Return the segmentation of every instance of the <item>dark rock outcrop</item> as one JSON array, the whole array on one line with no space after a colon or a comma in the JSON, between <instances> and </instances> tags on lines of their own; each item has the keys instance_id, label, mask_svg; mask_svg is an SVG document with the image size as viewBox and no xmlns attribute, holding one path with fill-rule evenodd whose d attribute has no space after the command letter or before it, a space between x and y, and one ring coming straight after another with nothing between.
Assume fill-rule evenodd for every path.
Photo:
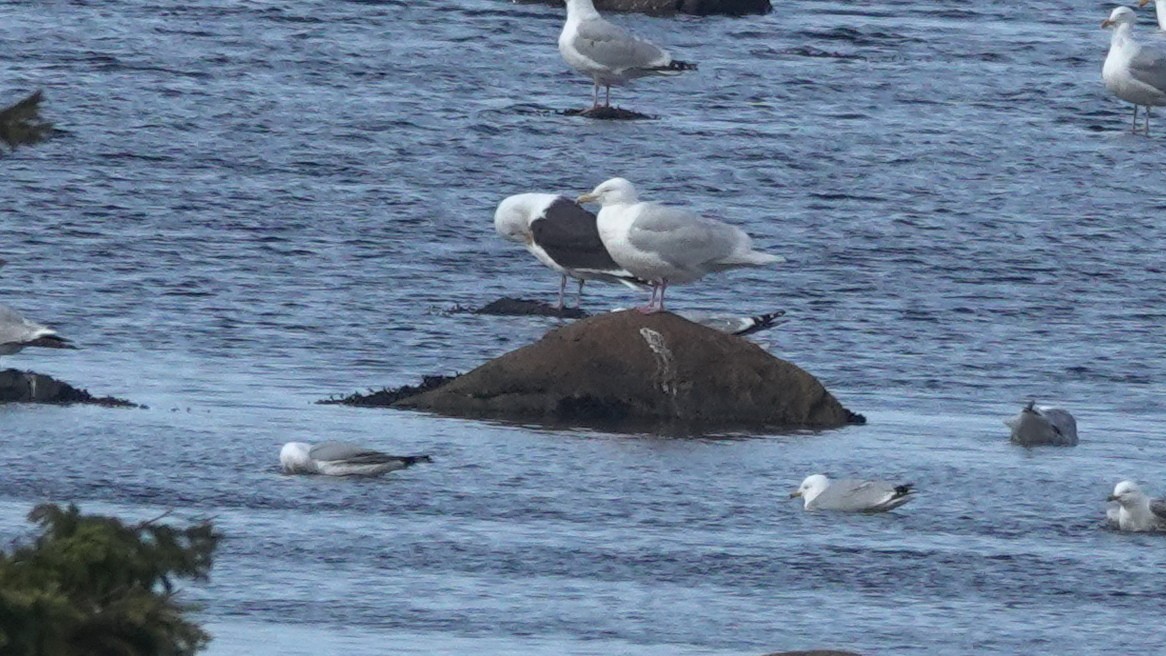
<instances>
[{"instance_id":1,"label":"dark rock outcrop","mask_svg":"<svg viewBox=\"0 0 1166 656\"><path fill-rule=\"evenodd\" d=\"M76 388L68 384L45 375L32 372L24 372L14 369L0 370L0 403L14 402L60 404L90 404L111 407L142 407L129 401L112 397L95 397L85 390Z\"/></svg>"},{"instance_id":2,"label":"dark rock outcrop","mask_svg":"<svg viewBox=\"0 0 1166 656\"><path fill-rule=\"evenodd\" d=\"M650 115L618 107L606 106L601 106L582 109L563 110L562 115L577 116L601 120L647 120L656 118Z\"/></svg>"},{"instance_id":3,"label":"dark rock outcrop","mask_svg":"<svg viewBox=\"0 0 1166 656\"><path fill-rule=\"evenodd\" d=\"M772 9L771 0L594 0L595 8L601 12L632 12L658 16L666 16L678 14L703 15L720 15L739 16L769 13ZM555 6L565 6L565 0L516 0L524 4L540 3Z\"/></svg>"},{"instance_id":4,"label":"dark rock outcrop","mask_svg":"<svg viewBox=\"0 0 1166 656\"><path fill-rule=\"evenodd\" d=\"M583 318L590 315L579 307L570 307L558 308L541 301L505 297L491 302L484 306L476 309L457 306L450 311L456 313L460 312L484 315L505 316L541 316L557 318Z\"/></svg>"},{"instance_id":5,"label":"dark rock outcrop","mask_svg":"<svg viewBox=\"0 0 1166 656\"><path fill-rule=\"evenodd\" d=\"M54 132L52 124L42 119L39 112L43 96L42 92L38 90L27 97L7 107L0 109L0 143L6 144L9 149L14 150L19 146L33 144L49 138Z\"/></svg>"},{"instance_id":6,"label":"dark rock outcrop","mask_svg":"<svg viewBox=\"0 0 1166 656\"><path fill-rule=\"evenodd\" d=\"M832 428L864 420L846 409L808 372L773 356L752 342L707 328L667 312L648 315L629 311L598 315L552 331L537 342L504 355L432 389L409 396L385 397L387 406L464 417L596 426L617 430L648 429L693 433L738 429ZM356 396L332 402L371 406L367 397Z\"/></svg>"}]
</instances>

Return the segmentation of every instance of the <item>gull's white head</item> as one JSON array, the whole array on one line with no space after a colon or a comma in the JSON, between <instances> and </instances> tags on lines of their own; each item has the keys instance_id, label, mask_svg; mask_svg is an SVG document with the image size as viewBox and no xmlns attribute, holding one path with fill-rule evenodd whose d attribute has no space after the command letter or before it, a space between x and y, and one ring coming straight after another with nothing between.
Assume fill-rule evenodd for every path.
<instances>
[{"instance_id":1,"label":"gull's white head","mask_svg":"<svg viewBox=\"0 0 1166 656\"><path fill-rule=\"evenodd\" d=\"M1128 7L1123 6L1119 6L1112 11L1109 17L1101 23L1101 28L1115 28L1122 25L1131 25L1136 21L1136 16L1133 10Z\"/></svg>"},{"instance_id":2,"label":"gull's white head","mask_svg":"<svg viewBox=\"0 0 1166 656\"><path fill-rule=\"evenodd\" d=\"M1137 484L1131 481L1126 480L1118 483L1115 487L1112 494L1106 499L1110 501L1116 501L1124 507L1132 507L1140 505L1146 498L1145 495Z\"/></svg>"},{"instance_id":3,"label":"gull's white head","mask_svg":"<svg viewBox=\"0 0 1166 656\"><path fill-rule=\"evenodd\" d=\"M518 194L506 198L497 207L494 218L494 223L497 233L504 238L513 242L530 244L532 237L530 227L530 220L534 210L533 205L537 195L533 194Z\"/></svg>"},{"instance_id":4,"label":"gull's white head","mask_svg":"<svg viewBox=\"0 0 1166 656\"><path fill-rule=\"evenodd\" d=\"M830 485L830 480L826 475L820 474L815 474L809 476L804 479L799 488L790 494L790 498L802 497L807 505Z\"/></svg>"},{"instance_id":5,"label":"gull's white head","mask_svg":"<svg viewBox=\"0 0 1166 656\"><path fill-rule=\"evenodd\" d=\"M597 202L602 206L621 204L633 204L637 202L637 194L634 186L626 179L617 176L602 183L589 193L578 197L577 201L581 204L587 202Z\"/></svg>"},{"instance_id":6,"label":"gull's white head","mask_svg":"<svg viewBox=\"0 0 1166 656\"><path fill-rule=\"evenodd\" d=\"M317 471L314 463L310 457L309 452L311 447L308 443L296 442L289 442L282 447L280 454L281 469L285 474L300 473L313 473Z\"/></svg>"}]
</instances>

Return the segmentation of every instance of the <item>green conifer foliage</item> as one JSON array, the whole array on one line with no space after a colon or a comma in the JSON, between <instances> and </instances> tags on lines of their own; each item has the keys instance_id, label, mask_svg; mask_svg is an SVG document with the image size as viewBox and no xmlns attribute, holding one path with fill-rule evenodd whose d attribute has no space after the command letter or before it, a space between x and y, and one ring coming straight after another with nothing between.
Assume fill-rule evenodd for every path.
<instances>
[{"instance_id":1,"label":"green conifer foliage","mask_svg":"<svg viewBox=\"0 0 1166 656\"><path fill-rule=\"evenodd\" d=\"M202 650L211 637L186 617L193 607L177 601L174 579L183 578L199 581L207 580L220 536L207 521L180 530L158 522L161 518L128 526L115 517L82 514L74 504L64 509L52 504L42 504L29 513L29 520L39 525L40 533L31 543L14 546L10 552L0 551L0 652L6 656L187 656Z\"/></svg>"}]
</instances>

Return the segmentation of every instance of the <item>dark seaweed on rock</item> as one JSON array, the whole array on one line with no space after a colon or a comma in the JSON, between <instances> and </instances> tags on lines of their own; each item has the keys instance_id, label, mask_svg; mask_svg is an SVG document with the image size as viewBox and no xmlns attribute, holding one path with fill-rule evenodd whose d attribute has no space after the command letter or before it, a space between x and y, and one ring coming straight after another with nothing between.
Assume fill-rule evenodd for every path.
<instances>
[{"instance_id":1,"label":"dark seaweed on rock","mask_svg":"<svg viewBox=\"0 0 1166 656\"><path fill-rule=\"evenodd\" d=\"M456 374L452 376L438 375L423 376L420 384L416 386L406 385L395 388L385 388L364 394L356 392L344 397L332 397L318 401L317 404L332 405L345 405L363 407L387 407L403 399L436 389L460 375Z\"/></svg>"},{"instance_id":2,"label":"dark seaweed on rock","mask_svg":"<svg viewBox=\"0 0 1166 656\"><path fill-rule=\"evenodd\" d=\"M458 305L448 311L452 313L466 313L482 315L509 316L542 316L574 319L588 317L588 313L579 308L556 308L546 302L505 297L494 301L480 308L475 309Z\"/></svg>"},{"instance_id":3,"label":"dark seaweed on rock","mask_svg":"<svg viewBox=\"0 0 1166 656\"><path fill-rule=\"evenodd\" d=\"M48 376L32 372L23 372L16 369L7 369L0 372L0 403L17 402L67 405L72 404L85 404L109 407L125 407L146 408L130 401L109 396L105 397L95 397L86 390L77 388Z\"/></svg>"},{"instance_id":4,"label":"dark seaweed on rock","mask_svg":"<svg viewBox=\"0 0 1166 656\"><path fill-rule=\"evenodd\" d=\"M0 109L0 141L7 145L10 150L15 150L18 146L33 144L44 140L51 136L54 132L52 124L42 119L39 113L40 104L43 99L43 94L39 90L10 106Z\"/></svg>"},{"instance_id":5,"label":"dark seaweed on rock","mask_svg":"<svg viewBox=\"0 0 1166 656\"><path fill-rule=\"evenodd\" d=\"M656 117L638 112L617 107L604 106L590 108L565 110L561 114L568 116L583 116L581 117L603 120L650 120Z\"/></svg>"}]
</instances>

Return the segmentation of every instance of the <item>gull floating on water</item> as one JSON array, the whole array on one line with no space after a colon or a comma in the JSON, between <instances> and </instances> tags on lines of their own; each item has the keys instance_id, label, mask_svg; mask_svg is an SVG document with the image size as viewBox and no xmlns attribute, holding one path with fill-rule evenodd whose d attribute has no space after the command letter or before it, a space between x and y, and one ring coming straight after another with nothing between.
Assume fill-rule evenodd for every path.
<instances>
[{"instance_id":1,"label":"gull floating on water","mask_svg":"<svg viewBox=\"0 0 1166 656\"><path fill-rule=\"evenodd\" d=\"M432 462L431 457L427 455L411 456L396 456L369 449L355 444L333 441L329 441L313 445L300 442L291 442L284 445L280 454L280 460L282 471L287 474L319 474L337 476L360 475L366 476L377 475L406 468L421 462Z\"/></svg>"},{"instance_id":2,"label":"gull floating on water","mask_svg":"<svg viewBox=\"0 0 1166 656\"><path fill-rule=\"evenodd\" d=\"M805 510L831 510L857 512L880 512L892 510L906 503L912 498L913 484L909 483L897 485L886 482L847 479L832 481L825 475L816 474L806 477L798 489L790 494L790 498L803 497Z\"/></svg>"},{"instance_id":3,"label":"gull floating on water","mask_svg":"<svg viewBox=\"0 0 1166 656\"><path fill-rule=\"evenodd\" d=\"M763 266L786 261L782 257L753 250L750 237L740 228L702 216L686 209L639 201L634 186L624 178L613 178L597 186L593 191L578 198L579 203L596 201L602 206L597 218L597 227L603 243L616 263L636 277L646 281L652 286L652 295L647 305L641 309L648 312L664 309L664 296L668 285L694 281L709 273L742 267Z\"/></svg>"},{"instance_id":4,"label":"gull floating on water","mask_svg":"<svg viewBox=\"0 0 1166 656\"><path fill-rule=\"evenodd\" d=\"M1149 498L1136 483L1126 480L1118 483L1107 500L1117 502L1117 506L1107 510L1107 518L1111 525L1123 531L1132 531L1136 532L1166 530L1166 500Z\"/></svg>"},{"instance_id":5,"label":"gull floating on water","mask_svg":"<svg viewBox=\"0 0 1166 656\"><path fill-rule=\"evenodd\" d=\"M1010 441L1026 447L1041 445L1066 446L1076 446L1078 442L1077 426L1074 416L1065 409L1046 406L1036 406L1034 401L1029 401L1019 414L1003 422L1011 429Z\"/></svg>"},{"instance_id":6,"label":"gull floating on water","mask_svg":"<svg viewBox=\"0 0 1166 656\"><path fill-rule=\"evenodd\" d=\"M1139 7L1144 7L1154 1L1156 17L1160 30L1166 30L1166 0L1139 0Z\"/></svg>"},{"instance_id":7,"label":"gull floating on water","mask_svg":"<svg viewBox=\"0 0 1166 656\"><path fill-rule=\"evenodd\" d=\"M10 355L18 352L27 347L39 347L63 349L72 349L76 348L66 339L58 335L56 331L43 325L28 320L11 308L0 304L0 355Z\"/></svg>"},{"instance_id":8,"label":"gull floating on water","mask_svg":"<svg viewBox=\"0 0 1166 656\"><path fill-rule=\"evenodd\" d=\"M1117 97L1134 105L1132 131L1137 132L1137 116L1139 105L1146 108L1145 134L1149 136L1150 107L1166 105L1166 45L1159 43L1142 43L1134 38L1133 27L1136 17L1130 7L1116 7L1107 19L1101 23L1102 28L1113 28L1110 47L1103 66L1102 77L1106 88Z\"/></svg>"},{"instance_id":9,"label":"gull floating on water","mask_svg":"<svg viewBox=\"0 0 1166 656\"><path fill-rule=\"evenodd\" d=\"M605 106L610 107L610 87L623 85L634 79L650 75L672 75L697 68L695 64L673 59L667 51L651 42L636 36L626 30L603 19L596 10L591 0L567 0L567 19L559 38L559 50L565 61L572 67L593 80L593 108L599 107L598 95L600 85L606 88Z\"/></svg>"},{"instance_id":10,"label":"gull floating on water","mask_svg":"<svg viewBox=\"0 0 1166 656\"><path fill-rule=\"evenodd\" d=\"M614 262L600 238L594 215L567 197L542 193L525 193L511 196L503 200L496 209L494 220L496 231L504 238L522 244L543 264L561 274L557 309L563 309L566 283L569 276L580 281L576 306L580 305L584 281L589 280L623 283L634 288L644 284Z\"/></svg>"}]
</instances>

